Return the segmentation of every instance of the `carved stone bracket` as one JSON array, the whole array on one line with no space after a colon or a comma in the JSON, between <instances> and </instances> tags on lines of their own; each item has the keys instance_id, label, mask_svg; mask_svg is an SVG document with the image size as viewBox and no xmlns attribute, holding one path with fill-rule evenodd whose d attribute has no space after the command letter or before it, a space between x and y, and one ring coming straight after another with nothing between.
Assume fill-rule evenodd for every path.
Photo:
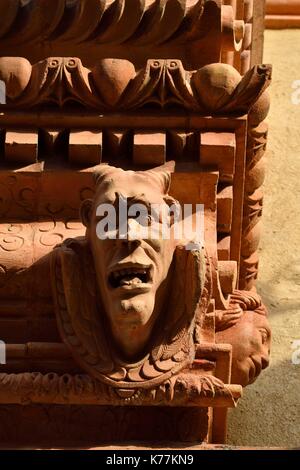
<instances>
[{"instance_id":1,"label":"carved stone bracket","mask_svg":"<svg viewBox=\"0 0 300 470\"><path fill-rule=\"evenodd\" d=\"M267 320L267 312L255 289L267 126L264 122L269 104L267 89L271 80L271 66L260 64L262 1L242 0L61 0L0 0L0 81L7 102L0 104L0 339L6 342L6 364L0 364L0 438L3 442L23 439L24 434L38 445L40 433L48 443L54 435L62 443L66 433L71 442L86 427L89 439L171 439L221 443L225 441L227 408L235 407L244 387L253 382L269 362L271 332ZM23 433L28 421L36 424L40 419L48 424ZM113 210L108 219L101 211L103 204ZM132 213L138 203L145 211ZM10 424L20 421L20 431Z\"/></svg>"}]
</instances>

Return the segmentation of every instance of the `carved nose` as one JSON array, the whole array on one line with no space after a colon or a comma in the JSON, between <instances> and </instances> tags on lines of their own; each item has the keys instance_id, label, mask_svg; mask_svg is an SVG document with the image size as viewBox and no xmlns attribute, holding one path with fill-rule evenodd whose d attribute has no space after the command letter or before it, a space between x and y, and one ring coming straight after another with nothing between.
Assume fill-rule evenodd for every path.
<instances>
[{"instance_id":1,"label":"carved nose","mask_svg":"<svg viewBox=\"0 0 300 470\"><path fill-rule=\"evenodd\" d=\"M119 245L120 246L125 248L125 247L131 251L137 248L141 245L142 239L137 232L134 232L128 225L128 229L127 233L118 234L117 241Z\"/></svg>"}]
</instances>

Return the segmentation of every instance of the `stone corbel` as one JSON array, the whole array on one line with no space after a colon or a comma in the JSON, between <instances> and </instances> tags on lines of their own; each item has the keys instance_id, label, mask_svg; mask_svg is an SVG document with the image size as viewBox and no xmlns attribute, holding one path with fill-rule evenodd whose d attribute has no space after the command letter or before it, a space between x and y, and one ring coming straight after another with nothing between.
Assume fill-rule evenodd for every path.
<instances>
[{"instance_id":1,"label":"stone corbel","mask_svg":"<svg viewBox=\"0 0 300 470\"><path fill-rule=\"evenodd\" d=\"M9 363L0 370L0 404L99 405L119 408L141 407L166 410L168 416L179 407L198 412L183 430L200 423L203 439L223 442L225 437L227 408L235 406L243 387L251 383L268 364L270 336L266 310L255 291L256 257L266 134L265 120L269 103L266 91L271 79L271 67L255 66L243 76L228 64L211 64L194 71L185 70L180 60L153 59L137 71L133 63L123 59L103 59L92 68L84 67L79 58L55 56L32 65L24 58L6 57L0 59L0 78L5 81L8 100L1 108L2 173L0 207L3 222L0 226L0 320L1 330L7 337ZM164 243L137 237L113 240L96 237L97 207L101 202L111 201L114 206L124 199L171 204L204 204L204 247L198 243L190 249L191 240ZM226 21L224 47L230 49L230 41L239 41L238 31L242 24L235 24L231 6L222 9ZM212 8L222 2L206 2L204 8ZM129 289L136 289L137 295L127 296ZM176 165L168 160L174 151ZM29 365L40 372L29 373ZM182 7L187 3L167 2ZM88 3L81 2L82 14ZM125 322L130 314L133 322Z\"/></svg>"}]
</instances>

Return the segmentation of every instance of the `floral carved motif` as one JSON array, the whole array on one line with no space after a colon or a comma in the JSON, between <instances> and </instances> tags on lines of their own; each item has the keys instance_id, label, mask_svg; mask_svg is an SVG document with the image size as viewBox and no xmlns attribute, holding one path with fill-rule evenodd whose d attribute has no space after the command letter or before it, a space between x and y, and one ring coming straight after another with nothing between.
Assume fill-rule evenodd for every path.
<instances>
[{"instance_id":1,"label":"floral carved motif","mask_svg":"<svg viewBox=\"0 0 300 470\"><path fill-rule=\"evenodd\" d=\"M0 74L7 83L7 107L34 107L48 103L53 103L60 107L73 102L83 105L88 109L102 111L118 111L139 109L147 105L154 105L164 109L171 105L204 114L246 114L269 85L271 77L271 66L254 66L243 78L233 67L223 64L212 64L192 72L185 71L180 60L149 60L145 68L136 72L132 63L119 59L104 59L91 70L84 67L79 58L50 58L33 65L21 58L1 58L0 63ZM18 95L13 80L9 82L7 77L15 76L15 80L18 81L18 74L29 77L23 84L19 82Z\"/></svg>"}]
</instances>

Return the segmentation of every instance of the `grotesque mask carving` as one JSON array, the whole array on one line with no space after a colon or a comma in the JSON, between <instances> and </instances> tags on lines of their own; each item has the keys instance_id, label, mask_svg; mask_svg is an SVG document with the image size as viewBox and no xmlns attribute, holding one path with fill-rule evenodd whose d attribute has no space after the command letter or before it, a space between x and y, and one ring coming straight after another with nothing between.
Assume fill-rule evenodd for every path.
<instances>
[{"instance_id":1,"label":"grotesque mask carving","mask_svg":"<svg viewBox=\"0 0 300 470\"><path fill-rule=\"evenodd\" d=\"M59 328L64 341L69 345L76 359L90 374L115 387L151 387L164 381L193 361L195 350L193 335L195 322L200 322L201 311L199 307L206 273L203 250L187 251L184 246L185 242L174 237L170 212L163 212L172 205L176 208L177 202L169 196L170 172L163 168L141 172L126 171L105 165L98 170L95 197L83 203L81 210L82 221L86 227L86 238L67 240L54 251L52 258L53 288ZM124 234L120 214L120 203L126 201L128 217ZM165 213L169 215L170 235L164 238L161 230ZM147 210L137 215L135 203ZM111 227L109 219L110 214L117 214ZM150 208L156 207L155 222Z\"/></svg>"},{"instance_id":2,"label":"grotesque mask carving","mask_svg":"<svg viewBox=\"0 0 300 470\"><path fill-rule=\"evenodd\" d=\"M162 171L135 172L107 167L99 177L94 201L86 200L81 208L82 219L87 228L87 239L93 255L97 282L112 334L124 357L138 356L147 344L159 315L165 306L173 269L172 262L175 249L175 240L151 237L150 227L152 214L151 209L155 204L162 207L174 202L167 194L169 187L169 175ZM115 212L117 221L112 220L115 230L110 234L97 233L104 218L113 217ZM122 216L121 211L127 205L123 218L128 227L121 233ZM135 209L141 207L147 212L142 214L139 221ZM103 216L106 208L113 211ZM147 227L145 234L140 233ZM164 222L158 219L158 224Z\"/></svg>"},{"instance_id":3,"label":"grotesque mask carving","mask_svg":"<svg viewBox=\"0 0 300 470\"><path fill-rule=\"evenodd\" d=\"M75 359L89 374L115 390L122 397L128 397L137 390L152 390L191 366L201 345L201 332L212 292L212 281L209 257L199 245L193 250L186 249L190 240L178 239L175 235L173 213L180 204L168 195L170 183L170 171L166 166L146 171L126 171L106 165L101 165L97 174L94 198L83 202L81 209L81 219L86 228L86 237L67 240L54 250L52 257L52 283L58 324L62 338L70 348ZM214 323L209 327L217 343L231 344L233 349L232 382L243 386L253 382L263 368L268 365L270 332L266 318L266 311L257 295L253 293L236 291L229 297L227 309L214 312ZM167 219L169 230L166 237L163 227Z\"/></svg>"}]
</instances>

